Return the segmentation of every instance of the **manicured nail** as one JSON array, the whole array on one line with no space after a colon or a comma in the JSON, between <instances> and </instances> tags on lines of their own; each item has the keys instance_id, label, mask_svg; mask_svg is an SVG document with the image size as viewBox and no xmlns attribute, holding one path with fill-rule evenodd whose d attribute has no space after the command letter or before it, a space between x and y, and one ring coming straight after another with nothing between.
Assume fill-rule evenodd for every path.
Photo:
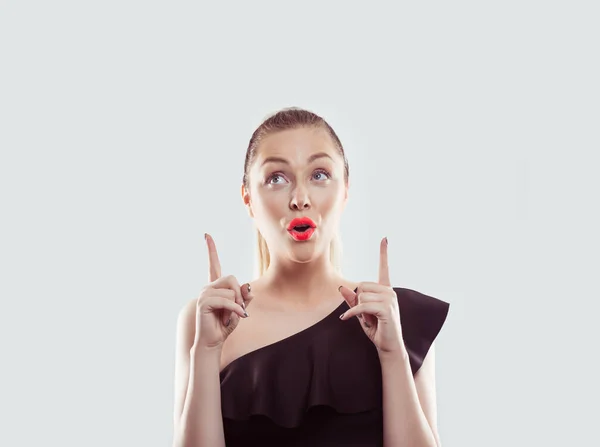
<instances>
[{"instance_id":1,"label":"manicured nail","mask_svg":"<svg viewBox=\"0 0 600 447\"><path fill-rule=\"evenodd\" d=\"M242 306L245 311L245 302L242 302Z\"/></svg>"},{"instance_id":2,"label":"manicured nail","mask_svg":"<svg viewBox=\"0 0 600 447\"><path fill-rule=\"evenodd\" d=\"M251 288L250 283L247 283L247 287L248 285L247 290L249 294L251 292Z\"/></svg>"},{"instance_id":3,"label":"manicured nail","mask_svg":"<svg viewBox=\"0 0 600 447\"><path fill-rule=\"evenodd\" d=\"M244 311L244 317L247 318L249 316L245 310Z\"/></svg>"},{"instance_id":4,"label":"manicured nail","mask_svg":"<svg viewBox=\"0 0 600 447\"><path fill-rule=\"evenodd\" d=\"M207 233L204 233L205 241L207 238Z\"/></svg>"},{"instance_id":5,"label":"manicured nail","mask_svg":"<svg viewBox=\"0 0 600 447\"><path fill-rule=\"evenodd\" d=\"M231 318L229 318L225 324L226 328L227 327L229 326L231 322Z\"/></svg>"},{"instance_id":6,"label":"manicured nail","mask_svg":"<svg viewBox=\"0 0 600 447\"><path fill-rule=\"evenodd\" d=\"M343 313L338 317L341 319L342 319L345 314L345 312Z\"/></svg>"},{"instance_id":7,"label":"manicured nail","mask_svg":"<svg viewBox=\"0 0 600 447\"><path fill-rule=\"evenodd\" d=\"M341 292L341 288L342 286L341 284L338 288L338 291Z\"/></svg>"},{"instance_id":8,"label":"manicured nail","mask_svg":"<svg viewBox=\"0 0 600 447\"><path fill-rule=\"evenodd\" d=\"M388 239L389 238L385 237L385 242L387 246L388 244Z\"/></svg>"}]
</instances>

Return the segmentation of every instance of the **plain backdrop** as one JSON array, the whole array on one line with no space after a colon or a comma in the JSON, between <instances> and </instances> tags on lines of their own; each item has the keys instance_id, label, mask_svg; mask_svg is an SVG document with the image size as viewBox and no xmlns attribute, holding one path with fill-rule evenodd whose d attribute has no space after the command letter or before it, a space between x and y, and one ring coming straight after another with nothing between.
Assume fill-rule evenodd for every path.
<instances>
[{"instance_id":1,"label":"plain backdrop","mask_svg":"<svg viewBox=\"0 0 600 447\"><path fill-rule=\"evenodd\" d=\"M449 316L436 342L439 430L444 447L591 445L598 411L598 355L592 343L598 341L599 206L600 90L598 7L593 1L393 2L182 2L121 0L96 2L3 1L0 8L0 299L0 446L163 446L171 444L172 427L176 313L207 283L207 256L203 232L214 235L225 274L234 274L240 282L252 279L255 232L239 195L246 144L264 117L285 106L305 107L328 119L344 144L350 164L350 199L341 223L345 276L354 281L377 280L379 239L388 236L392 285L411 288L451 303Z\"/></svg>"}]
</instances>

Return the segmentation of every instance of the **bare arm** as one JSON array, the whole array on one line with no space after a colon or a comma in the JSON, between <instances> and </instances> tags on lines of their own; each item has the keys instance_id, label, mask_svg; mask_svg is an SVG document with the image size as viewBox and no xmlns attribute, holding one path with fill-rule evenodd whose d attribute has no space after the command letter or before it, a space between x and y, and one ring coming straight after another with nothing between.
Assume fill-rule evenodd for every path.
<instances>
[{"instance_id":1,"label":"bare arm","mask_svg":"<svg viewBox=\"0 0 600 447\"><path fill-rule=\"evenodd\" d=\"M384 446L389 447L417 446L422 447L440 447L441 445L437 431L437 418L435 398L434 349L432 345L421 367L413 379L408 354L400 355L381 359L383 387Z\"/></svg>"},{"instance_id":2,"label":"bare arm","mask_svg":"<svg viewBox=\"0 0 600 447\"><path fill-rule=\"evenodd\" d=\"M219 371L221 349L200 348L194 345L196 299L181 309L178 319L177 330L175 382L174 428L173 447L225 447L221 408Z\"/></svg>"}]
</instances>

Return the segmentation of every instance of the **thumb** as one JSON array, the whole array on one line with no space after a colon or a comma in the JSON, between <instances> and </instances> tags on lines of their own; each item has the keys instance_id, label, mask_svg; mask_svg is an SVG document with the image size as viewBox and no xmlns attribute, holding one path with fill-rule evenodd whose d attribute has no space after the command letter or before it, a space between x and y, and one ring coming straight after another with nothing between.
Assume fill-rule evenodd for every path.
<instances>
[{"instance_id":1,"label":"thumb","mask_svg":"<svg viewBox=\"0 0 600 447\"><path fill-rule=\"evenodd\" d=\"M350 308L354 307L357 303L356 304L357 297L356 299L357 294L352 290L342 285L338 289L348 304Z\"/></svg>"},{"instance_id":2,"label":"thumb","mask_svg":"<svg viewBox=\"0 0 600 447\"><path fill-rule=\"evenodd\" d=\"M247 307L250 303L254 297L254 294L252 293L250 283L248 282L241 286L241 291L244 303L244 307Z\"/></svg>"}]
</instances>

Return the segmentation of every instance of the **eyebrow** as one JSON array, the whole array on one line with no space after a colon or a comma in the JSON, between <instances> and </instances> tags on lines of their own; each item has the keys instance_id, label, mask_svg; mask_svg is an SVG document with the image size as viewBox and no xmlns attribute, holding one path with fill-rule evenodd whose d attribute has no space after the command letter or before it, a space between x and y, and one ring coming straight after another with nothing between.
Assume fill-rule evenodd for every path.
<instances>
[{"instance_id":1,"label":"eyebrow","mask_svg":"<svg viewBox=\"0 0 600 447\"><path fill-rule=\"evenodd\" d=\"M265 166L264 165L270 162L277 162L286 164L290 164L289 163L286 159L280 157L272 156L273 157L268 157L262 162L261 166ZM325 157L330 159L333 160L331 156L329 154L322 152L311 155L308 159L308 163L310 163L317 159Z\"/></svg>"}]
</instances>

